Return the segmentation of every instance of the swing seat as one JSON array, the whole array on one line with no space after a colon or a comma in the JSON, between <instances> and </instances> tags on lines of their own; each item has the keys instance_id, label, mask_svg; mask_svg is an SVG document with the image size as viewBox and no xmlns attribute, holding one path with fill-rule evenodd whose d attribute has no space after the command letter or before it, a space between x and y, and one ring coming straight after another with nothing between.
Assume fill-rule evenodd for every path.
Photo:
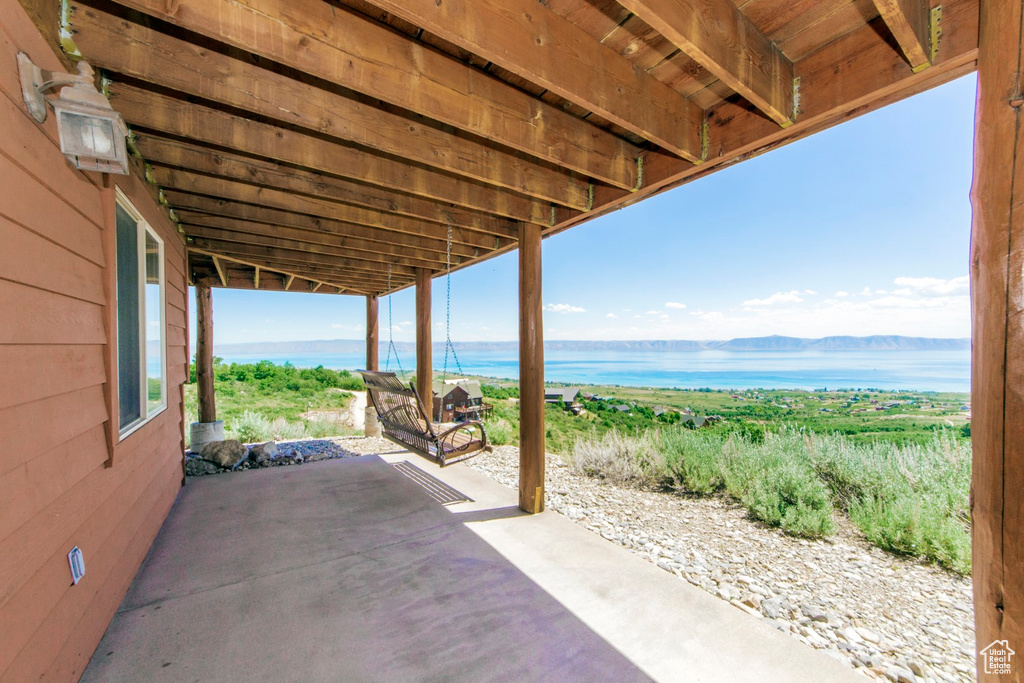
<instances>
[{"instance_id":1,"label":"swing seat","mask_svg":"<svg viewBox=\"0 0 1024 683\"><path fill-rule=\"evenodd\" d=\"M493 449L488 443L483 424L478 421L467 421L441 432L436 432L414 385L404 386L393 372L359 371L369 393L385 438L409 450L438 463L441 467L463 461L485 451L489 452Z\"/></svg>"}]
</instances>

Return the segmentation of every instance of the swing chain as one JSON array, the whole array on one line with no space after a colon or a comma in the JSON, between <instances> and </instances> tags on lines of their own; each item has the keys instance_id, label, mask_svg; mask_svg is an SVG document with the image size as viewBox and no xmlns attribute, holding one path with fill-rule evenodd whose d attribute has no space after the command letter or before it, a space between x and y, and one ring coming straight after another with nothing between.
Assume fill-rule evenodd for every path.
<instances>
[{"instance_id":1,"label":"swing chain","mask_svg":"<svg viewBox=\"0 0 1024 683\"><path fill-rule=\"evenodd\" d=\"M393 351L400 376L404 377L405 373L401 365L400 358L393 340L392 305L391 281L392 271L392 266L389 262L387 272L388 310L388 335L389 341L385 367L386 372L390 371L390 360Z\"/></svg>"},{"instance_id":2,"label":"swing chain","mask_svg":"<svg viewBox=\"0 0 1024 683\"><path fill-rule=\"evenodd\" d=\"M451 256L452 234L452 226L448 222L447 227L446 254L446 340L442 382L447 379L448 357L450 351L460 375L464 374L451 339Z\"/></svg>"}]
</instances>

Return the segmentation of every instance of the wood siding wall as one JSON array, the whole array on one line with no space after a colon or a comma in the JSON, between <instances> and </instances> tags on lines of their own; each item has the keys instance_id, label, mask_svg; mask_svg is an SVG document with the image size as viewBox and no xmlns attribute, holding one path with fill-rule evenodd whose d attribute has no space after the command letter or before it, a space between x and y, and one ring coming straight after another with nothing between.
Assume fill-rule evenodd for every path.
<instances>
[{"instance_id":1,"label":"wood siding wall","mask_svg":"<svg viewBox=\"0 0 1024 683\"><path fill-rule=\"evenodd\" d=\"M60 153L52 114L42 126L30 118L21 99L15 55L21 49L43 68L62 68L57 57L17 2L0 2L0 445L0 681L75 680L80 676L168 512L182 481L183 423L183 386L186 370L186 283L184 244L151 197L146 186L135 177L88 175L74 170ZM113 217L115 182L165 241L168 409L117 444L113 345L114 301ZM72 586L66 554L76 545L83 550L86 574L78 586Z\"/></svg>"}]
</instances>

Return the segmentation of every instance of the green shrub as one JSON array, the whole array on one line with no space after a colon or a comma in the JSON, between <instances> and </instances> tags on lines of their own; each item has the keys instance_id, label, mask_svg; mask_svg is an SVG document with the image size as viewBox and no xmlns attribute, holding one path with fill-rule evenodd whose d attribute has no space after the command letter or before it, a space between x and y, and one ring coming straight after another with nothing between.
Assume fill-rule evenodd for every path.
<instances>
[{"instance_id":1,"label":"green shrub","mask_svg":"<svg viewBox=\"0 0 1024 683\"><path fill-rule=\"evenodd\" d=\"M271 423L260 413L254 411L246 410L241 417L235 419L231 426L231 431L236 439L244 443L251 443L269 440L272 434Z\"/></svg>"},{"instance_id":2,"label":"green shrub","mask_svg":"<svg viewBox=\"0 0 1024 683\"><path fill-rule=\"evenodd\" d=\"M666 475L675 487L697 494L708 494L721 490L724 486L721 464L723 453L723 438L713 433L696 431L684 428L662 430L660 437L660 446L666 465Z\"/></svg>"},{"instance_id":3,"label":"green shrub","mask_svg":"<svg viewBox=\"0 0 1024 683\"><path fill-rule=\"evenodd\" d=\"M511 444L514 436L511 425L504 419L499 418L488 421L485 426L488 442L493 445L499 446Z\"/></svg>"},{"instance_id":4,"label":"green shrub","mask_svg":"<svg viewBox=\"0 0 1024 683\"><path fill-rule=\"evenodd\" d=\"M578 438L571 457L571 466L575 472L587 476L605 479L620 484L649 484L660 482L665 476L666 468L655 437L647 431L638 437L625 435L616 430L612 430L599 439Z\"/></svg>"},{"instance_id":5,"label":"green shrub","mask_svg":"<svg viewBox=\"0 0 1024 683\"><path fill-rule=\"evenodd\" d=\"M279 441L283 441L299 439L305 436L305 428L303 422L289 422L284 418L276 418L270 426L270 432L274 440Z\"/></svg>"}]
</instances>

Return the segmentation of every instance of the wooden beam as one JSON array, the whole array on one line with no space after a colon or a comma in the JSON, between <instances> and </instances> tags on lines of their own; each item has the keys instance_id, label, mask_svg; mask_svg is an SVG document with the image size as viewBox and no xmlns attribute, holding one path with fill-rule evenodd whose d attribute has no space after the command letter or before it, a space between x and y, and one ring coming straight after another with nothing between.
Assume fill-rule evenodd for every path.
<instances>
[{"instance_id":1,"label":"wooden beam","mask_svg":"<svg viewBox=\"0 0 1024 683\"><path fill-rule=\"evenodd\" d=\"M873 0L876 8L896 40L914 71L917 72L931 65L931 9L929 0Z\"/></svg>"},{"instance_id":2,"label":"wooden beam","mask_svg":"<svg viewBox=\"0 0 1024 683\"><path fill-rule=\"evenodd\" d=\"M197 337L196 364L197 384L198 416L199 423L211 423L216 421L216 411L213 362L213 327L212 294L209 285L197 283L196 287Z\"/></svg>"},{"instance_id":3,"label":"wooden beam","mask_svg":"<svg viewBox=\"0 0 1024 683\"><path fill-rule=\"evenodd\" d=\"M445 253L444 237L422 236L396 232L381 228L374 228L333 220L327 218L264 207L171 190L166 190L164 196L177 213L199 212L211 216L217 216L272 226L286 226L310 232L353 237L370 241L414 248L421 251L441 254ZM485 250L453 241L451 254L465 257L480 255Z\"/></svg>"},{"instance_id":4,"label":"wooden beam","mask_svg":"<svg viewBox=\"0 0 1024 683\"><path fill-rule=\"evenodd\" d=\"M342 257L364 262L368 266L375 264L392 264L413 267L423 267L439 269L445 265L443 259L426 259L393 254L396 250L385 245L378 252L372 249L373 243L368 243L371 247L364 249L355 249L346 245L344 238L337 239L335 244L324 244L314 235L309 235L314 240L295 239L289 236L302 231L287 232L287 229L276 229L263 226L251 226L253 230L247 229L249 225L241 222L226 229L219 227L208 227L193 223L189 217L182 215L181 224L188 237L225 241L239 244L279 248L324 255ZM210 222L223 221L230 223L230 219L218 219L214 216Z\"/></svg>"},{"instance_id":5,"label":"wooden beam","mask_svg":"<svg viewBox=\"0 0 1024 683\"><path fill-rule=\"evenodd\" d=\"M288 291L292 285L296 277L295 275L285 275L284 287L285 291Z\"/></svg>"},{"instance_id":6,"label":"wooden beam","mask_svg":"<svg viewBox=\"0 0 1024 683\"><path fill-rule=\"evenodd\" d=\"M213 250L191 244L188 248L190 252L203 255L211 258L215 256L225 261L251 268L259 268L283 274L293 274L303 280L319 281L332 286L343 286L349 290L364 294L384 290L387 280L370 274L360 273L328 266L311 266L300 260L253 259L250 254L234 252L230 250ZM240 277L233 281L231 288L247 289L251 288L251 277ZM409 285L411 278L402 280L402 286Z\"/></svg>"},{"instance_id":7,"label":"wooden beam","mask_svg":"<svg viewBox=\"0 0 1024 683\"><path fill-rule=\"evenodd\" d=\"M321 266L337 268L353 272L376 274L387 270L388 265L378 262L365 261L347 256L314 253L299 247L274 247L234 242L220 238L192 237L190 244L199 249L217 251L221 249L237 255L246 254L256 259L267 258L265 259L293 260L313 266ZM411 278L417 269L398 265L391 266L393 275Z\"/></svg>"},{"instance_id":8,"label":"wooden beam","mask_svg":"<svg viewBox=\"0 0 1024 683\"><path fill-rule=\"evenodd\" d=\"M431 292L431 282L432 272L424 268L416 269L415 278L416 344L416 387L427 413L433 415L432 363Z\"/></svg>"},{"instance_id":9,"label":"wooden beam","mask_svg":"<svg viewBox=\"0 0 1024 683\"><path fill-rule=\"evenodd\" d=\"M228 274L232 275L230 289L247 290L253 290L253 286L250 269L240 264L231 263ZM221 287L219 277L206 263L200 263L195 266L192 271L195 282L205 284L213 288ZM266 278L261 281L261 291L285 291L282 280L275 278ZM296 287L303 287L303 291L308 291L312 286L311 281L298 278Z\"/></svg>"},{"instance_id":10,"label":"wooden beam","mask_svg":"<svg viewBox=\"0 0 1024 683\"><path fill-rule=\"evenodd\" d=\"M319 282L318 281L312 289L312 292L315 293L322 287L323 283Z\"/></svg>"},{"instance_id":11,"label":"wooden beam","mask_svg":"<svg viewBox=\"0 0 1024 683\"><path fill-rule=\"evenodd\" d=\"M790 127L782 128L742 101L724 101L708 111L710 149L707 163L696 166L687 163L657 158L644 166L645 186L635 194L600 186L595 187L594 209L582 217L570 217L544 233L554 234L582 222L637 202L646 197L687 183L719 170L723 166L756 156L909 96L947 82L974 70L978 41L978 0L944 0L942 49L937 53L933 67L915 75L902 55L895 51L880 19L869 24L831 43L795 64L796 75L801 79L801 111L798 120Z\"/></svg>"},{"instance_id":12,"label":"wooden beam","mask_svg":"<svg viewBox=\"0 0 1024 683\"><path fill-rule=\"evenodd\" d=\"M792 62L737 7L731 0L621 0L620 4L634 13L684 53L754 105L778 124L788 127L793 119L794 70Z\"/></svg>"},{"instance_id":13,"label":"wooden beam","mask_svg":"<svg viewBox=\"0 0 1024 683\"><path fill-rule=\"evenodd\" d=\"M702 160L701 130L705 114L701 108L591 36L571 22L534 0L486 0L443 2L432 0L369 0L373 4L489 61L693 162Z\"/></svg>"},{"instance_id":14,"label":"wooden beam","mask_svg":"<svg viewBox=\"0 0 1024 683\"><path fill-rule=\"evenodd\" d=\"M219 259L217 257L213 257L213 262L223 287L228 287L228 278L221 264Z\"/></svg>"},{"instance_id":15,"label":"wooden beam","mask_svg":"<svg viewBox=\"0 0 1024 683\"><path fill-rule=\"evenodd\" d=\"M204 235L203 229L220 232L226 231L265 238L280 238L342 250L362 252L363 257L373 256L372 260L392 262L417 267L441 268L444 264L444 255L430 250L422 250L410 245L396 245L381 241L366 240L342 235L305 230L270 224L265 224L185 210L176 210L179 222L188 234L199 236L214 236L212 232ZM463 257L455 257L454 262L461 262Z\"/></svg>"},{"instance_id":16,"label":"wooden beam","mask_svg":"<svg viewBox=\"0 0 1024 683\"><path fill-rule=\"evenodd\" d=\"M1024 496L1019 495L1024 486L1024 265L1024 189L1018 181L1024 177L1024 90L1020 79L1024 69L1024 3L1020 0L981 0L975 145L971 252L972 335L972 490L973 580L976 642L978 651L1001 639L1019 652L1024 639ZM979 681L1020 681L1020 661L1012 661L1012 670L1004 676L983 674L983 657L977 656Z\"/></svg>"},{"instance_id":17,"label":"wooden beam","mask_svg":"<svg viewBox=\"0 0 1024 683\"><path fill-rule=\"evenodd\" d=\"M437 224L316 198L302 196L280 190L160 167L153 167L149 176L162 187L261 206L265 206L291 212L324 217L337 221L396 231L417 236L426 236L436 239L446 239L446 228ZM496 235L461 228L452 230L452 239L462 244L479 248L492 248L512 242L508 234Z\"/></svg>"},{"instance_id":18,"label":"wooden beam","mask_svg":"<svg viewBox=\"0 0 1024 683\"><path fill-rule=\"evenodd\" d=\"M540 513L544 508L545 460L546 456L544 402L544 365L542 291L541 232L537 226L523 225L520 230L519 251L519 287L520 419L520 436L519 507L529 513Z\"/></svg>"},{"instance_id":19,"label":"wooden beam","mask_svg":"<svg viewBox=\"0 0 1024 683\"><path fill-rule=\"evenodd\" d=\"M257 265L254 270L254 275L253 279L254 285L254 289L259 289L260 281L260 269Z\"/></svg>"},{"instance_id":20,"label":"wooden beam","mask_svg":"<svg viewBox=\"0 0 1024 683\"><path fill-rule=\"evenodd\" d=\"M366 151L277 126L232 114L119 82L111 82L109 86L112 104L130 125L226 148L231 150L333 174L384 188L412 194L518 220L550 222L550 201L497 190L492 186L379 156ZM572 197L569 206L582 211L588 206L588 193L584 191Z\"/></svg>"},{"instance_id":21,"label":"wooden beam","mask_svg":"<svg viewBox=\"0 0 1024 683\"><path fill-rule=\"evenodd\" d=\"M211 148L144 134L136 134L136 146L145 159L155 165L173 167L302 194L446 225L468 228L490 233L497 229L515 230L517 225L512 220L418 197L375 187L316 172L283 165L270 161L230 153Z\"/></svg>"},{"instance_id":22,"label":"wooden beam","mask_svg":"<svg viewBox=\"0 0 1024 683\"><path fill-rule=\"evenodd\" d=\"M211 101L313 131L468 178L561 203L573 194L586 197L587 180L573 177L549 163L537 163L519 153L511 153L435 127L419 118L399 115L179 39L86 6L71 18L76 40L93 65ZM630 173L601 179L626 189L631 188ZM635 157L642 151L635 148Z\"/></svg>"},{"instance_id":23,"label":"wooden beam","mask_svg":"<svg viewBox=\"0 0 1024 683\"><path fill-rule=\"evenodd\" d=\"M171 23L331 82L525 153L595 177L621 177L637 171L633 147L593 126L581 126L579 119L477 69L396 32L367 17L318 0L262 0L258 5L210 3L206 0L178 0L169 6L166 0L118 0L123 4ZM605 167L609 170L597 172L596 167Z\"/></svg>"}]
</instances>

